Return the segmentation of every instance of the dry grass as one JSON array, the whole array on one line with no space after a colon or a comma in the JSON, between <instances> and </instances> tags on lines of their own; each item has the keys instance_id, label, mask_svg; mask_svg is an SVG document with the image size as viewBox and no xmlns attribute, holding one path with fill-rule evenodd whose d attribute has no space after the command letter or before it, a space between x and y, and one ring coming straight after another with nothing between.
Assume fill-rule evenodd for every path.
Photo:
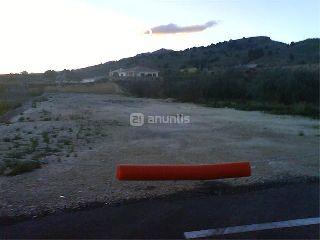
<instances>
[{"instance_id":1,"label":"dry grass","mask_svg":"<svg viewBox=\"0 0 320 240\"><path fill-rule=\"evenodd\" d=\"M104 83L84 84L73 84L61 86L56 86L58 85L52 86L48 86L44 88L44 91L49 92L60 92L81 93L87 93L104 94L108 94L117 93L120 91L119 87L115 83L107 82L108 83Z\"/></svg>"},{"instance_id":2,"label":"dry grass","mask_svg":"<svg viewBox=\"0 0 320 240\"><path fill-rule=\"evenodd\" d=\"M17 82L13 80L12 82L6 81L1 81L0 84L0 116L12 109L14 109L20 106L26 101L30 100L33 97L41 95L43 92L43 88L42 86L38 86L32 87L24 82Z\"/></svg>"},{"instance_id":3,"label":"dry grass","mask_svg":"<svg viewBox=\"0 0 320 240\"><path fill-rule=\"evenodd\" d=\"M114 83L110 82L99 83L85 84L68 84L59 86L55 83L50 83L46 82L42 83L29 82L23 81L12 80L10 81L0 81L0 116L4 114L10 110L15 108L19 106L24 102L31 99L33 97L38 96L46 92L55 93L55 92L72 93L82 93L105 94L109 94L120 93L121 91L118 85Z\"/></svg>"}]
</instances>

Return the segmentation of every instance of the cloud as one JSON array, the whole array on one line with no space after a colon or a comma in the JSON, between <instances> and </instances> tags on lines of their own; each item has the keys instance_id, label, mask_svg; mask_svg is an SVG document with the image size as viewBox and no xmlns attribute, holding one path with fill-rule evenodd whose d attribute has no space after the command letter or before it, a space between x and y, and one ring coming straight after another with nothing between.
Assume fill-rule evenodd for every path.
<instances>
[{"instance_id":1,"label":"cloud","mask_svg":"<svg viewBox=\"0 0 320 240\"><path fill-rule=\"evenodd\" d=\"M186 33L199 32L218 24L217 21L210 21L206 23L201 25L180 26L171 23L167 25L162 25L154 27L149 30L145 31L145 34L167 34Z\"/></svg>"}]
</instances>

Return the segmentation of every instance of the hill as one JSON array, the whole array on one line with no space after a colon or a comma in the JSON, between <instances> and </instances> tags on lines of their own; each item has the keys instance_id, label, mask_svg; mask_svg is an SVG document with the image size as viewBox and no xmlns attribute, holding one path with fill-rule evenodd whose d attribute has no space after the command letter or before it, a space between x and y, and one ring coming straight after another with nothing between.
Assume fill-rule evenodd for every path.
<instances>
[{"instance_id":1,"label":"hill","mask_svg":"<svg viewBox=\"0 0 320 240\"><path fill-rule=\"evenodd\" d=\"M217 68L223 68L234 67L251 63L257 64L262 67L286 66L319 63L319 49L320 39L308 39L299 42L288 44L271 40L269 37L260 36L260 37L243 38L241 39L222 42L204 47L195 47L180 51L161 49L154 52L138 54L136 56L119 60L75 70L72 72L80 78L85 78L106 75L112 69L130 67L139 65L158 69L163 72L169 70L177 71L181 69L195 67L200 70L211 70Z\"/></svg>"}]
</instances>

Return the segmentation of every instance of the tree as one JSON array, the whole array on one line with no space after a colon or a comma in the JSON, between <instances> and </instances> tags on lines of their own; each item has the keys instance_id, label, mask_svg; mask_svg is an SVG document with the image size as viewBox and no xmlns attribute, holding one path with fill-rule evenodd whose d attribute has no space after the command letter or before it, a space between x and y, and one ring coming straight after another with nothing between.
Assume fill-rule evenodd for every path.
<instances>
[{"instance_id":1,"label":"tree","mask_svg":"<svg viewBox=\"0 0 320 240\"><path fill-rule=\"evenodd\" d=\"M55 79L57 75L57 72L53 70L47 70L44 74L45 78L51 79Z\"/></svg>"},{"instance_id":2,"label":"tree","mask_svg":"<svg viewBox=\"0 0 320 240\"><path fill-rule=\"evenodd\" d=\"M293 54L291 52L289 55L289 59L291 62L294 61L295 58Z\"/></svg>"},{"instance_id":3,"label":"tree","mask_svg":"<svg viewBox=\"0 0 320 240\"><path fill-rule=\"evenodd\" d=\"M248 52L248 61L250 61L258 59L264 56L264 50L261 48L256 48L254 49L250 49Z\"/></svg>"}]
</instances>

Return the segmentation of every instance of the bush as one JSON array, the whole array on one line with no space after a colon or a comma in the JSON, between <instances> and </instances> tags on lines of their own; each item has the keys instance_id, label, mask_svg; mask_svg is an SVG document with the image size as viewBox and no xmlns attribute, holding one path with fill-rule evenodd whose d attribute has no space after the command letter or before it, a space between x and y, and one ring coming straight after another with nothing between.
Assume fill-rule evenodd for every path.
<instances>
[{"instance_id":1,"label":"bush","mask_svg":"<svg viewBox=\"0 0 320 240\"><path fill-rule=\"evenodd\" d=\"M41 168L41 164L39 161L33 160L7 160L6 162L5 160L6 167L8 170L9 171L5 174L8 175L16 175L34 170L35 169ZM1 172L4 173L4 170Z\"/></svg>"},{"instance_id":2,"label":"bush","mask_svg":"<svg viewBox=\"0 0 320 240\"><path fill-rule=\"evenodd\" d=\"M257 49L252 49L248 51L248 61L250 61L258 59L264 56L264 52L262 48L255 48Z\"/></svg>"},{"instance_id":3,"label":"bush","mask_svg":"<svg viewBox=\"0 0 320 240\"><path fill-rule=\"evenodd\" d=\"M43 132L42 134L43 142L47 144L49 144L50 143L49 134L48 132Z\"/></svg>"},{"instance_id":4,"label":"bush","mask_svg":"<svg viewBox=\"0 0 320 240\"><path fill-rule=\"evenodd\" d=\"M10 107L9 103L5 102L1 101L3 102L0 101L0 116L4 114L5 113L10 110L11 107Z\"/></svg>"},{"instance_id":5,"label":"bush","mask_svg":"<svg viewBox=\"0 0 320 240\"><path fill-rule=\"evenodd\" d=\"M117 82L120 86L124 88L132 94L138 97L145 97L158 98L163 96L162 88L163 86L163 81L158 78L139 78L131 77L129 78L117 81Z\"/></svg>"},{"instance_id":6,"label":"bush","mask_svg":"<svg viewBox=\"0 0 320 240\"><path fill-rule=\"evenodd\" d=\"M38 139L34 138L31 138L30 141L30 151L33 152L35 151L39 144Z\"/></svg>"}]
</instances>

